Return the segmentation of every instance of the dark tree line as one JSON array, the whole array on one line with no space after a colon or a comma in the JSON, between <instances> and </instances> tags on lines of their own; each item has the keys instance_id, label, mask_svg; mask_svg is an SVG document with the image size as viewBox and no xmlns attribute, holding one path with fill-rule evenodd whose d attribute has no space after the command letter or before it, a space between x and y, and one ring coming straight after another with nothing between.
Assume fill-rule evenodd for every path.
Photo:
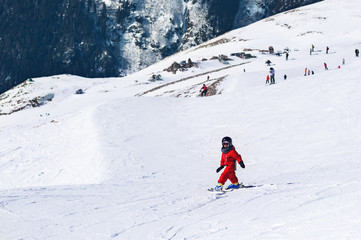
<instances>
[{"instance_id":1,"label":"dark tree line","mask_svg":"<svg viewBox=\"0 0 361 240\"><path fill-rule=\"evenodd\" d=\"M107 10L105 4L99 7L101 11L97 11L97 6L95 0L1 0L0 5L0 93L5 91L29 78L66 73L89 77L98 77L117 76L119 64L113 55L114 49L106 43L106 34Z\"/></svg>"},{"instance_id":2,"label":"dark tree line","mask_svg":"<svg viewBox=\"0 0 361 240\"><path fill-rule=\"evenodd\" d=\"M238 0L227 0L227 4L222 0L202 0L209 4L209 14L211 17L210 21L211 25L213 28L213 35L216 36L224 33L228 31L233 30L233 27L234 19L237 13L239 6L240 1Z\"/></svg>"}]
</instances>

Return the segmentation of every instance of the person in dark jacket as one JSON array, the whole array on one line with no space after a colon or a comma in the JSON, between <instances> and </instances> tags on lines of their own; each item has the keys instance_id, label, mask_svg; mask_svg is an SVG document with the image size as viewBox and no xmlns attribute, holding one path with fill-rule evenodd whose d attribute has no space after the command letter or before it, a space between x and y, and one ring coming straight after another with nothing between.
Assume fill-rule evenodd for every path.
<instances>
[{"instance_id":1,"label":"person in dark jacket","mask_svg":"<svg viewBox=\"0 0 361 240\"><path fill-rule=\"evenodd\" d=\"M275 84L275 72L274 68L271 67L270 70L270 77L271 83L269 84Z\"/></svg>"},{"instance_id":2,"label":"person in dark jacket","mask_svg":"<svg viewBox=\"0 0 361 240\"><path fill-rule=\"evenodd\" d=\"M245 168L241 155L237 153L234 146L232 144L232 139L229 137L224 137L222 140L222 149L221 147L222 154L221 158L220 167L217 168L216 173L220 172L224 167L225 169L218 180L218 184L215 188L216 192L222 190L223 186L227 180L229 180L233 183L226 188L229 189L235 189L240 188L241 184L239 182L237 177L235 173L236 167L236 163L237 163L243 168Z\"/></svg>"}]
</instances>

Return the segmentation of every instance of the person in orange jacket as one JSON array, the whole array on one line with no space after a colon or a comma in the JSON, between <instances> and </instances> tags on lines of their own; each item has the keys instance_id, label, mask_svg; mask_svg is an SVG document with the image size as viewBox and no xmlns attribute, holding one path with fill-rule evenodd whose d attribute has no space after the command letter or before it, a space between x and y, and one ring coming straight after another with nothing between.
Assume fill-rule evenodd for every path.
<instances>
[{"instance_id":1,"label":"person in orange jacket","mask_svg":"<svg viewBox=\"0 0 361 240\"><path fill-rule=\"evenodd\" d=\"M267 75L266 80L266 85L268 83L269 85L269 79L270 81L269 75Z\"/></svg>"},{"instance_id":2,"label":"person in orange jacket","mask_svg":"<svg viewBox=\"0 0 361 240\"><path fill-rule=\"evenodd\" d=\"M236 167L236 163L238 162L242 168L246 168L245 167L244 163L240 154L238 154L234 147L232 143L232 139L231 138L227 136L222 139L222 149L221 147L222 154L221 158L220 167L217 168L216 173L220 172L224 167L225 169L218 180L218 184L215 188L216 191L221 191L226 181L229 180L233 183L226 188L229 189L237 189L241 186L235 173Z\"/></svg>"}]
</instances>

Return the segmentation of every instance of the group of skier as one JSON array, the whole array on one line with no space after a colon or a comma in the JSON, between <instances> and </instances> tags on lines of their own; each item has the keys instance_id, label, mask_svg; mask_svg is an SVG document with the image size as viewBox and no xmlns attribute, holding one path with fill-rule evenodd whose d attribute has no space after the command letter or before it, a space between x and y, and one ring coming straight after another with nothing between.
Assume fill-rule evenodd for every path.
<instances>
[{"instance_id":1,"label":"group of skier","mask_svg":"<svg viewBox=\"0 0 361 240\"><path fill-rule=\"evenodd\" d=\"M275 84L275 70L272 66L270 69L270 74L266 76L266 84ZM287 79L287 75L285 73L283 77L285 81ZM270 81L271 79L271 83Z\"/></svg>"},{"instance_id":2,"label":"group of skier","mask_svg":"<svg viewBox=\"0 0 361 240\"><path fill-rule=\"evenodd\" d=\"M314 75L314 71L307 68L305 68L304 76L311 75L311 74Z\"/></svg>"},{"instance_id":3,"label":"group of skier","mask_svg":"<svg viewBox=\"0 0 361 240\"><path fill-rule=\"evenodd\" d=\"M273 67L271 67L269 71L270 75L267 75L266 78L266 84L275 84L275 71ZM311 75L311 74L314 75L314 71L307 68L305 68L304 76ZM310 50L310 54L311 56L313 51L314 52L315 47L312 43ZM359 57L359 49L355 49L355 53L356 57ZM287 50L285 53L286 57L286 61L287 61L289 56L289 52ZM324 66L325 70L328 70L328 66L326 62L324 62ZM326 50L326 54L328 54L330 49L327 45ZM345 59L342 59L342 65L345 65ZM287 79L287 75L285 73L284 78L285 81ZM339 66L338 64L338 68L341 68L340 64Z\"/></svg>"}]
</instances>

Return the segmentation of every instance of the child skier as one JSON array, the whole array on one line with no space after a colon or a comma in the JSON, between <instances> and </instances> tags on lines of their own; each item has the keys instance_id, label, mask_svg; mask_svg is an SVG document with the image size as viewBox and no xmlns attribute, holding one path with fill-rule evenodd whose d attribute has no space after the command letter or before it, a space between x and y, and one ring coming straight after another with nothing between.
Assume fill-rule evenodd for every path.
<instances>
[{"instance_id":1,"label":"child skier","mask_svg":"<svg viewBox=\"0 0 361 240\"><path fill-rule=\"evenodd\" d=\"M220 165L220 166L216 171L217 173L221 171L224 167L226 167L222 174L221 175L218 181L218 185L215 188L216 191L221 191L223 186L228 179L233 183L229 185L227 189L236 189L240 188L240 183L239 185L238 179L235 173L236 166L236 162L238 162L242 168L245 168L241 155L237 153L234 146L232 144L232 139L229 137L224 137L222 140L222 149L221 147L222 155Z\"/></svg>"}]
</instances>

